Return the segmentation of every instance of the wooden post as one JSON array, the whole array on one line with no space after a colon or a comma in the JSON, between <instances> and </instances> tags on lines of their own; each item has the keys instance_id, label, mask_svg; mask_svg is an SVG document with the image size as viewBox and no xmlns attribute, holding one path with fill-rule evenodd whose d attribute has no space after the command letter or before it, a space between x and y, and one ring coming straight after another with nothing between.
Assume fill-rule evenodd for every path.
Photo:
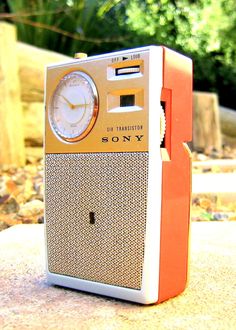
<instances>
[{"instance_id":1,"label":"wooden post","mask_svg":"<svg viewBox=\"0 0 236 330\"><path fill-rule=\"evenodd\" d=\"M0 22L0 164L4 164L20 166L26 165L25 164L24 129L23 128L22 108L20 96L21 95L18 71L18 63L16 51L16 29L14 25L3 22Z\"/></svg>"},{"instance_id":2,"label":"wooden post","mask_svg":"<svg viewBox=\"0 0 236 330\"><path fill-rule=\"evenodd\" d=\"M24 102L43 102L44 98L44 87L45 67L50 64L65 61L70 61L74 60L73 58L54 52L47 50L38 48L34 46L26 44L21 42L17 42L17 51L19 67L19 76L21 87L21 100Z\"/></svg>"},{"instance_id":3,"label":"wooden post","mask_svg":"<svg viewBox=\"0 0 236 330\"><path fill-rule=\"evenodd\" d=\"M217 95L213 93L199 92L194 92L194 97L193 101L194 107L193 133L193 149L205 152L208 152L214 149L220 153L222 149L222 140L220 124L218 99Z\"/></svg>"}]
</instances>

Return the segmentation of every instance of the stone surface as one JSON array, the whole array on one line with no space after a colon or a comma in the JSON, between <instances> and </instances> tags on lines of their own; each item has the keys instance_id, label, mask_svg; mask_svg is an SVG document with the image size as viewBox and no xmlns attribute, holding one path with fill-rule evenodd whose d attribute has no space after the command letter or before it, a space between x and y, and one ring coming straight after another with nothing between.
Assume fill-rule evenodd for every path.
<instances>
[{"instance_id":1,"label":"stone surface","mask_svg":"<svg viewBox=\"0 0 236 330\"><path fill-rule=\"evenodd\" d=\"M194 194L203 193L213 193L232 194L236 194L236 173L202 173L198 174L194 174L192 180L192 191Z\"/></svg>"},{"instance_id":2,"label":"stone surface","mask_svg":"<svg viewBox=\"0 0 236 330\"><path fill-rule=\"evenodd\" d=\"M43 148L41 147L26 147L26 159L28 163L35 164L37 165L43 157Z\"/></svg>"},{"instance_id":3,"label":"stone surface","mask_svg":"<svg viewBox=\"0 0 236 330\"><path fill-rule=\"evenodd\" d=\"M197 221L208 221L212 220L216 221L229 220L236 220L236 183L235 160L209 160L211 161L197 162L193 162L192 191L192 200L191 219Z\"/></svg>"},{"instance_id":4,"label":"stone surface","mask_svg":"<svg viewBox=\"0 0 236 330\"><path fill-rule=\"evenodd\" d=\"M220 114L221 130L224 135L231 137L236 138L236 111L232 109L226 108L221 106L220 109Z\"/></svg>"},{"instance_id":5,"label":"stone surface","mask_svg":"<svg viewBox=\"0 0 236 330\"><path fill-rule=\"evenodd\" d=\"M28 217L38 215L43 215L44 209L44 204L42 201L38 200L33 200L29 202L28 202L21 207L18 213L19 216L24 217Z\"/></svg>"},{"instance_id":6,"label":"stone surface","mask_svg":"<svg viewBox=\"0 0 236 330\"><path fill-rule=\"evenodd\" d=\"M25 144L28 146L42 146L43 144L43 137L44 131L43 133L44 126L43 122L44 118L44 104L41 102L30 102L32 103L22 102L24 117L24 134Z\"/></svg>"},{"instance_id":7,"label":"stone surface","mask_svg":"<svg viewBox=\"0 0 236 330\"><path fill-rule=\"evenodd\" d=\"M17 42L16 46L19 65L19 76L21 88L21 100L24 102L43 102L44 94L44 85L45 69L47 65L64 61L73 61L73 58L68 57L64 55L58 53L43 49L27 44L21 42Z\"/></svg>"},{"instance_id":8,"label":"stone surface","mask_svg":"<svg viewBox=\"0 0 236 330\"><path fill-rule=\"evenodd\" d=\"M236 316L235 312L236 296L235 280L236 268L236 245L235 238L236 222L198 222L192 224L191 255L189 283L183 294L159 305L145 306L73 290L50 286L46 283L44 269L45 265L44 250L43 225L23 225L15 226L0 232L0 328L5 330L14 329L69 329L96 330L143 329L178 330L189 329L236 330Z\"/></svg>"}]
</instances>

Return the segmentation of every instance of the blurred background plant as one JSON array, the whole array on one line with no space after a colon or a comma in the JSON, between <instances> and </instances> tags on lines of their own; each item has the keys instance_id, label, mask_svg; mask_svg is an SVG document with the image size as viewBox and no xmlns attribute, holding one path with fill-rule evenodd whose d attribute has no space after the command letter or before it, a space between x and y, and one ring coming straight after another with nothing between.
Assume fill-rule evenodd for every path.
<instances>
[{"instance_id":1,"label":"blurred background plant","mask_svg":"<svg viewBox=\"0 0 236 330\"><path fill-rule=\"evenodd\" d=\"M0 5L0 120L1 124L0 139L0 231L12 225L23 223L42 223L44 210L43 193L43 134L44 84L45 66L51 63L71 60L67 55L73 57L75 52L84 52L92 55L119 50L153 44L163 44L193 58L194 69L193 118L194 118L192 147L193 151L193 189L192 220L236 220L235 193L223 196L220 189L228 191L225 186L235 186L236 130L236 112L229 109L236 109L236 45L235 41L236 27L236 0L82 0L1 0ZM210 178L218 183L219 189L207 195L201 189L205 184L208 173ZM211 190L209 182L206 187ZM219 171L214 173L218 165Z\"/></svg>"},{"instance_id":2,"label":"blurred background plant","mask_svg":"<svg viewBox=\"0 0 236 330\"><path fill-rule=\"evenodd\" d=\"M76 52L86 52L90 55L151 44L163 44L191 56L194 61L195 72L194 77L194 86L195 90L209 91L218 93L221 105L236 109L236 102L235 98L236 92L236 45L235 41L236 31L236 0L146 0L56 0L52 1L40 0L2 0L0 6L0 18L6 20L14 22L17 26L19 40L39 47L52 50L72 56Z\"/></svg>"}]
</instances>

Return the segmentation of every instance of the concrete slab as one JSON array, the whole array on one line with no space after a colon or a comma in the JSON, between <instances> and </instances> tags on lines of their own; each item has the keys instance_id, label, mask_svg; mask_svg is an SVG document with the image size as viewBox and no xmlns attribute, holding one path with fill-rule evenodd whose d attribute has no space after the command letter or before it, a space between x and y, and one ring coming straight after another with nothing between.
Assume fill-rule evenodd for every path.
<instances>
[{"instance_id":1,"label":"concrete slab","mask_svg":"<svg viewBox=\"0 0 236 330\"><path fill-rule=\"evenodd\" d=\"M50 286L45 282L44 265L44 248L43 225L19 225L0 232L0 329L11 329L71 329L94 330L145 329L177 330L189 329L236 330L236 316L235 312L236 298L235 278L236 274L236 242L235 238L236 222L198 222L192 224L191 259L189 285L183 294L159 305L143 306L109 298L62 288Z\"/></svg>"},{"instance_id":2,"label":"concrete slab","mask_svg":"<svg viewBox=\"0 0 236 330\"><path fill-rule=\"evenodd\" d=\"M224 194L236 194L236 173L201 173L197 174L193 174L192 181L192 190L193 194L198 194L211 193L215 194L219 193Z\"/></svg>"},{"instance_id":3,"label":"concrete slab","mask_svg":"<svg viewBox=\"0 0 236 330\"><path fill-rule=\"evenodd\" d=\"M222 171L222 172L226 170L236 171L236 159L208 159L210 160L200 161L193 161L193 168L202 168L200 169L216 168Z\"/></svg>"}]
</instances>

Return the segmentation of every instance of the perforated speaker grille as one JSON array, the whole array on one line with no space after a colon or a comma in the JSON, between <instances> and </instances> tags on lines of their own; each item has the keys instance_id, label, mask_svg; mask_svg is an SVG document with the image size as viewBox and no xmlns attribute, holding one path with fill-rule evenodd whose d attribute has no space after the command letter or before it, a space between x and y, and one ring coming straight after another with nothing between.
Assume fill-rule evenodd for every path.
<instances>
[{"instance_id":1,"label":"perforated speaker grille","mask_svg":"<svg viewBox=\"0 0 236 330\"><path fill-rule=\"evenodd\" d=\"M58 154L46 154L46 217L48 260L48 266L50 272L108 284L136 289L141 289L142 271L143 266L146 220L148 161L148 153L140 153Z\"/></svg>"}]
</instances>

